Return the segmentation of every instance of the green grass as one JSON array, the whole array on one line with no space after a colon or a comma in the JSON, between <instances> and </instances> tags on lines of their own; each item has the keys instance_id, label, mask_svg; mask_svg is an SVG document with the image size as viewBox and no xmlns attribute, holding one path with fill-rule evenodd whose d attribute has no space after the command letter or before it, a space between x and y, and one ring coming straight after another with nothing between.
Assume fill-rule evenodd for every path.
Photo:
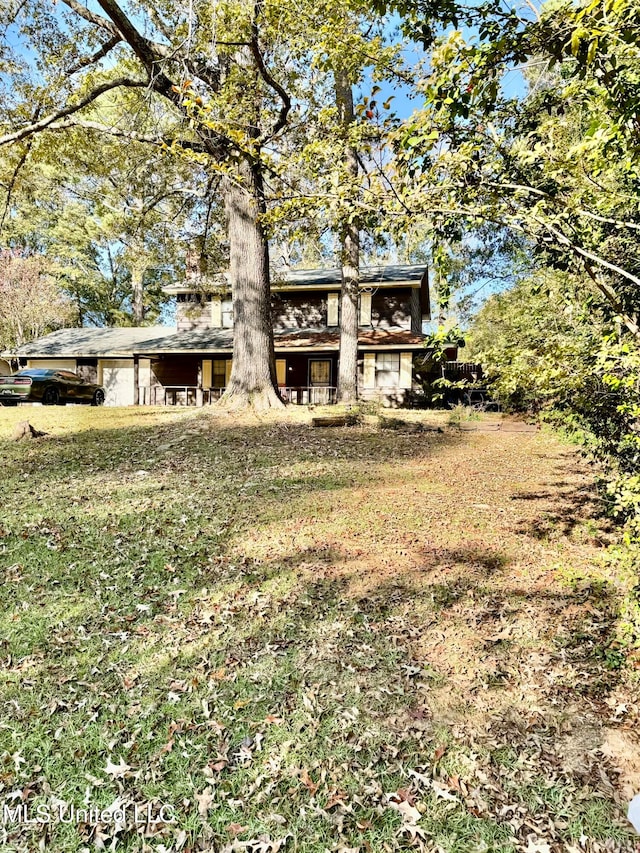
<instances>
[{"instance_id":1,"label":"green grass","mask_svg":"<svg viewBox=\"0 0 640 853\"><path fill-rule=\"evenodd\" d=\"M12 824L0 828L3 850L25 853L39 847L67 853L117 841L117 851L220 850L262 837L267 851L284 838L290 851L384 850L507 851L523 849L538 820L540 840L564 845L583 835L614 850L633 850L616 797L602 793L600 776L589 782L558 774L554 738L545 719L527 729L506 720L529 711L531 676L501 675L529 662L531 651L557 652L558 613L540 609L536 631L529 622L538 581L559 558L555 551L531 559L532 539L478 510L506 489L487 474L498 465L521 478L521 442L539 442L541 471L556 450L552 439L380 431L370 426L336 430L310 430L299 412L259 419L166 410L0 409L0 435L9 436L12 424L25 417L53 434L46 439L18 444L0 440L3 462L0 558L4 579L0 603L0 803L52 807L58 802L101 809L126 802L125 825ZM135 824L131 810L170 804L176 823ZM545 693L543 671L535 676L536 701L552 715L565 711L571 699ZM504 804L518 804L530 817L529 826L510 818ZM573 607L572 592L559 585L553 600ZM397 807L403 800L418 810L409 821ZM507 625L517 628L507 639L487 640ZM561 822L552 839L545 835L548 817ZM557 544L566 557L569 540Z\"/></svg>"}]
</instances>

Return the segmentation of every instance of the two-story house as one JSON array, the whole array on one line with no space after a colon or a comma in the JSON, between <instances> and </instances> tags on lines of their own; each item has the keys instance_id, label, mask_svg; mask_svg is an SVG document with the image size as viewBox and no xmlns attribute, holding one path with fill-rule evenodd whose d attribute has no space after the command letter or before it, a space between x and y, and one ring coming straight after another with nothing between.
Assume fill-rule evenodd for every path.
<instances>
[{"instance_id":1,"label":"two-story house","mask_svg":"<svg viewBox=\"0 0 640 853\"><path fill-rule=\"evenodd\" d=\"M177 403L203 405L221 396L231 373L233 345L233 310L230 286L225 274L209 277L191 272L183 282L166 287L166 293L176 299L176 327L161 326L108 329L64 329L22 346L12 356L32 366L50 366L73 370L105 387L107 402L114 405ZM365 399L378 398L389 405L402 405L412 387L414 357L424 353L423 322L429 319L429 290L426 270L422 267L400 265L362 268L359 307L359 395ZM326 403L335 401L338 362L340 307L340 270L291 270L273 278L272 301L277 381L284 398L295 403Z\"/></svg>"}]
</instances>

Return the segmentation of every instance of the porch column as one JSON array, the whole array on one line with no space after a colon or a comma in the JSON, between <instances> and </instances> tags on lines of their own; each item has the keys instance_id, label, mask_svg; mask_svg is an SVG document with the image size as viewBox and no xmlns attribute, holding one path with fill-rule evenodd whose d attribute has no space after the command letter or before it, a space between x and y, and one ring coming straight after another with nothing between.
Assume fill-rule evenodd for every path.
<instances>
[{"instance_id":1,"label":"porch column","mask_svg":"<svg viewBox=\"0 0 640 853\"><path fill-rule=\"evenodd\" d=\"M198 361L197 374L196 397L196 407L203 407L204 403L203 390L203 367L202 360Z\"/></svg>"},{"instance_id":2,"label":"porch column","mask_svg":"<svg viewBox=\"0 0 640 853\"><path fill-rule=\"evenodd\" d=\"M134 405L139 405L140 392L139 385L139 357L136 355L134 355L134 395L133 393L134 401Z\"/></svg>"}]
</instances>

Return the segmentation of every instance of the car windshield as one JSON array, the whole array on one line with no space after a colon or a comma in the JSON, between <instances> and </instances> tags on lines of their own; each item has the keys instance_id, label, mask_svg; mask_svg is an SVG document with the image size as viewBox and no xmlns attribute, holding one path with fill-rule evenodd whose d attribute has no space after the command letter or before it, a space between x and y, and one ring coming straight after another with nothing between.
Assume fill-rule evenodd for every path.
<instances>
[{"instance_id":1,"label":"car windshield","mask_svg":"<svg viewBox=\"0 0 640 853\"><path fill-rule=\"evenodd\" d=\"M40 369L31 368L18 371L15 375L17 376L42 377L51 375L56 371L49 369Z\"/></svg>"}]
</instances>

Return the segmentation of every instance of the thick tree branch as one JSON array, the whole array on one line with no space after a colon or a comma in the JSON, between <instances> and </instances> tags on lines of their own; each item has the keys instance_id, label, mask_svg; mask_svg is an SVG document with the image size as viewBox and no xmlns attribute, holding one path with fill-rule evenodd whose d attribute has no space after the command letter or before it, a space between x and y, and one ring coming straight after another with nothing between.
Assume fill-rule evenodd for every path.
<instances>
[{"instance_id":1,"label":"thick tree branch","mask_svg":"<svg viewBox=\"0 0 640 853\"><path fill-rule=\"evenodd\" d=\"M161 65L161 59L182 61L189 72L202 80L215 91L219 88L220 82L218 71L201 63L195 63L190 57L182 55L180 51L169 46L144 38L115 0L98 0L99 4L111 20L122 37L130 46L151 77L151 83L154 90L179 106L181 99L173 83L165 73Z\"/></svg>"},{"instance_id":2,"label":"thick tree branch","mask_svg":"<svg viewBox=\"0 0 640 853\"><path fill-rule=\"evenodd\" d=\"M184 66L192 77L198 78L207 84L212 90L217 91L220 86L220 74L218 69L203 61L194 61L190 54L177 47L171 47L154 41L149 43L156 52L165 58L182 62ZM159 13L152 3L145 3L145 8L151 20L162 35L170 42L174 37L170 27L161 17Z\"/></svg>"},{"instance_id":3,"label":"thick tree branch","mask_svg":"<svg viewBox=\"0 0 640 853\"><path fill-rule=\"evenodd\" d=\"M250 47L257 68L262 78L267 84L271 88L277 93L282 102L282 106L276 121L268 135L263 135L264 140L272 138L280 132L286 125L291 106L291 101L289 96L285 89L273 78L266 66L259 46L258 35L258 26L255 18L252 24L252 35Z\"/></svg>"},{"instance_id":4,"label":"thick tree branch","mask_svg":"<svg viewBox=\"0 0 640 853\"><path fill-rule=\"evenodd\" d=\"M18 130L0 137L0 146L16 142L29 136L49 128L52 124L78 112L96 100L102 95L117 88L146 88L148 84L146 81L139 81L126 78L118 78L97 87L76 104L69 105L53 113Z\"/></svg>"},{"instance_id":5,"label":"thick tree branch","mask_svg":"<svg viewBox=\"0 0 640 853\"><path fill-rule=\"evenodd\" d=\"M151 42L142 36L117 3L113 0L97 0L100 6L113 23L117 31L132 49L136 56L150 76L152 88L174 102L178 102L171 80L165 75L160 66L159 59L165 58L172 53L169 48Z\"/></svg>"},{"instance_id":6,"label":"thick tree branch","mask_svg":"<svg viewBox=\"0 0 640 853\"><path fill-rule=\"evenodd\" d=\"M118 36L118 32L112 21L102 16L95 14L76 0L63 0L64 3L73 11L85 20L91 23L107 32L113 37Z\"/></svg>"},{"instance_id":7,"label":"thick tree branch","mask_svg":"<svg viewBox=\"0 0 640 853\"><path fill-rule=\"evenodd\" d=\"M28 139L26 145L15 167L7 188L4 208L2 216L0 219L0 233L1 233L9 211L12 196L18 177L20 171L27 161L32 144L32 139Z\"/></svg>"}]
</instances>

